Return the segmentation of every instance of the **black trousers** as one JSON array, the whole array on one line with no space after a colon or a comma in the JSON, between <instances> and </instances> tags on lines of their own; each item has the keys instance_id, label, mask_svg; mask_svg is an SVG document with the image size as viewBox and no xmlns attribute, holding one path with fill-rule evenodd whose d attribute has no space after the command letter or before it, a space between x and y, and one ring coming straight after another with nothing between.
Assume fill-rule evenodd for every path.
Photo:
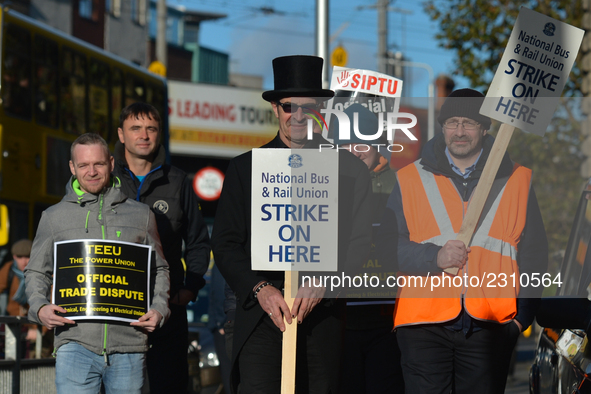
<instances>
[{"instance_id":1,"label":"black trousers","mask_svg":"<svg viewBox=\"0 0 591 394\"><path fill-rule=\"evenodd\" d=\"M334 305L329 306L318 304L298 328L298 335L296 359L296 392L314 394L337 394L339 382L341 363L341 355L344 327L342 312L345 308L340 308ZM253 332L241 350L238 359L240 377L239 394L276 394L281 392L282 333L273 323L269 317L264 315Z\"/></svg>"},{"instance_id":2,"label":"black trousers","mask_svg":"<svg viewBox=\"0 0 591 394\"><path fill-rule=\"evenodd\" d=\"M227 354L226 343L226 332L222 335L217 328L213 330L214 343L216 352L219 360L220 366L220 370L225 393L230 394L231 368L231 360Z\"/></svg>"},{"instance_id":3,"label":"black trousers","mask_svg":"<svg viewBox=\"0 0 591 394\"><path fill-rule=\"evenodd\" d=\"M401 366L399 349L395 334L390 327L361 330L346 329L345 339L342 393L351 394L401 394L405 392Z\"/></svg>"},{"instance_id":4,"label":"black trousers","mask_svg":"<svg viewBox=\"0 0 591 394\"><path fill-rule=\"evenodd\" d=\"M436 393L447 394L451 392L455 394L500 394L504 393L511 355L520 332L518 327L513 321L506 324L489 324L481 330L465 335L463 331L453 331L441 326L402 327L397 329L397 337L402 356L402 364L406 393L432 394Z\"/></svg>"},{"instance_id":5,"label":"black trousers","mask_svg":"<svg viewBox=\"0 0 591 394\"><path fill-rule=\"evenodd\" d=\"M186 307L172 304L169 306L171 310L171 315L169 319L163 327L149 334L148 339L150 347L147 353L147 367L150 390L150 394L182 394L187 393L188 385L188 362L187 358L188 350L188 325L186 311Z\"/></svg>"}]
</instances>

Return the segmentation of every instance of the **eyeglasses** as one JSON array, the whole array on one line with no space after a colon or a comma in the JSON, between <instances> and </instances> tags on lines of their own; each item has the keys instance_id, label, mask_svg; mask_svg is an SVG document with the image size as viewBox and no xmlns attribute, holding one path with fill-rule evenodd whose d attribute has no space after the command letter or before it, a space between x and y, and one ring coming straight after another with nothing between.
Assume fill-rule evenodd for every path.
<instances>
[{"instance_id":1,"label":"eyeglasses","mask_svg":"<svg viewBox=\"0 0 591 394\"><path fill-rule=\"evenodd\" d=\"M462 125L464 130L471 131L476 130L480 125L480 123L472 121L467 121L461 122L455 121L452 121L444 123L443 127L449 130L455 130L460 126L458 125Z\"/></svg>"},{"instance_id":2,"label":"eyeglasses","mask_svg":"<svg viewBox=\"0 0 591 394\"><path fill-rule=\"evenodd\" d=\"M284 112L289 114L293 112L297 112L300 107L304 113L306 112L317 111L321 108L321 104L315 104L311 103L303 105L299 105L289 102L285 103L279 102L275 103L282 108Z\"/></svg>"}]
</instances>

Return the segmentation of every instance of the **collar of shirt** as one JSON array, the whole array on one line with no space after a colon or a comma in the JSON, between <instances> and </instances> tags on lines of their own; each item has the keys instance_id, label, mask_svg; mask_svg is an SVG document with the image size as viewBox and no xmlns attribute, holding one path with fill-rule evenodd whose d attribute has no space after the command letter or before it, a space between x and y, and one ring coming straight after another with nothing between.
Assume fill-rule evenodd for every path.
<instances>
[{"instance_id":1,"label":"collar of shirt","mask_svg":"<svg viewBox=\"0 0 591 394\"><path fill-rule=\"evenodd\" d=\"M445 149L445 153L448 159L450 165L453 171L464 178L465 180L475 169L477 164L480 157L482 153L483 149L482 148L480 152L474 163L470 166L466 168L464 173L462 173L460 169L454 163L449 153L449 151L447 147Z\"/></svg>"}]
</instances>

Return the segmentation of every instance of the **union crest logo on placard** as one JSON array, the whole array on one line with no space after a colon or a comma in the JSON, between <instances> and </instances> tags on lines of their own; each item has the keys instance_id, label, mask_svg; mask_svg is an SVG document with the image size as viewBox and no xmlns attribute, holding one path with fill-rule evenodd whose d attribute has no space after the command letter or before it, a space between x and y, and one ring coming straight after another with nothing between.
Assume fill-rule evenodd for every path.
<instances>
[{"instance_id":1,"label":"union crest logo on placard","mask_svg":"<svg viewBox=\"0 0 591 394\"><path fill-rule=\"evenodd\" d=\"M545 24L544 28L543 33L548 36L554 36L554 34L556 27L554 23L549 22Z\"/></svg>"},{"instance_id":2,"label":"union crest logo on placard","mask_svg":"<svg viewBox=\"0 0 591 394\"><path fill-rule=\"evenodd\" d=\"M303 166L303 163L302 158L300 155L296 154L293 154L289 156L288 161L289 161L288 165L292 168L298 168Z\"/></svg>"}]
</instances>

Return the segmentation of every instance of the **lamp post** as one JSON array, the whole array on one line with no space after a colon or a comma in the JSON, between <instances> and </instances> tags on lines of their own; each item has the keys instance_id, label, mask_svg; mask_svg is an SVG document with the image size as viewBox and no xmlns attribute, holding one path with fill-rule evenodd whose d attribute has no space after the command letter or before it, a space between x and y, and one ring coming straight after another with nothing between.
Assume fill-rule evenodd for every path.
<instances>
[{"instance_id":1,"label":"lamp post","mask_svg":"<svg viewBox=\"0 0 591 394\"><path fill-rule=\"evenodd\" d=\"M431 66L425 63L413 62L389 58L388 60L389 64L402 66L409 67L414 67L426 69L429 75L428 94L428 141L434 137L435 107L434 84L434 74L433 70Z\"/></svg>"}]
</instances>

